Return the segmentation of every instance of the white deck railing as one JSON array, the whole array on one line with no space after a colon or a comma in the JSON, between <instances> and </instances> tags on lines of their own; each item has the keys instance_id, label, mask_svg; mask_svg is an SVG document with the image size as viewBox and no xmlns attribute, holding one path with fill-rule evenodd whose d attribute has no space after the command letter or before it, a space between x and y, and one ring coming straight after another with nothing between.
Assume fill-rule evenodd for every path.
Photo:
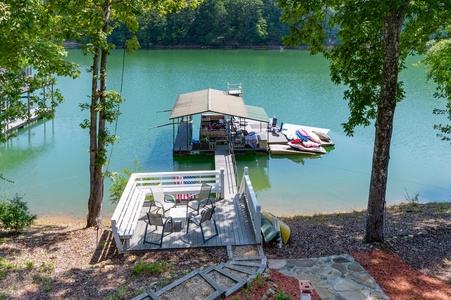
<instances>
[{"instance_id":1,"label":"white deck railing","mask_svg":"<svg viewBox=\"0 0 451 300\"><path fill-rule=\"evenodd\" d=\"M250 178L248 172L248 167L245 167L243 176L241 182L239 192L239 197L244 197L248 211L249 211L257 243L262 243L261 230L261 207L258 202L252 186Z\"/></svg>"},{"instance_id":2,"label":"white deck railing","mask_svg":"<svg viewBox=\"0 0 451 300\"><path fill-rule=\"evenodd\" d=\"M202 183L209 183L212 187L212 193L216 193L218 199L224 197L224 169L219 170L199 171L160 172L144 173L133 173L131 176L127 185L135 183L137 188L146 189L153 185L161 184L165 194L172 194L195 193L200 191Z\"/></svg>"}]
</instances>

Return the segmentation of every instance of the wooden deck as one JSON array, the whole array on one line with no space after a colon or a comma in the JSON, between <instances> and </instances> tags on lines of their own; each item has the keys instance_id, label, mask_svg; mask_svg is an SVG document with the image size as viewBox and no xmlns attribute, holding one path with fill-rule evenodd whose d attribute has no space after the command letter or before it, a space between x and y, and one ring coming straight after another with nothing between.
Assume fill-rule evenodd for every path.
<instances>
[{"instance_id":1,"label":"wooden deck","mask_svg":"<svg viewBox=\"0 0 451 300\"><path fill-rule=\"evenodd\" d=\"M256 239L249 221L249 216L244 204L238 200L228 199L217 200L216 204L215 218L219 234L204 244L202 238L200 228L190 223L188 234L186 231L186 226L179 231L175 231L166 235L163 240L161 249L158 245L148 244L143 244L145 225L145 214L149 207L146 205L143 207L136 231L130 243L129 251L164 249L176 249L200 247L212 247L256 244ZM155 241L159 239L155 234L151 233L151 229L149 228L148 240ZM204 231L207 239L210 235L214 224L207 224L208 230ZM183 204L176 207L187 207ZM177 224L174 229L179 229Z\"/></svg>"},{"instance_id":2,"label":"wooden deck","mask_svg":"<svg viewBox=\"0 0 451 300\"><path fill-rule=\"evenodd\" d=\"M146 224L146 213L149 209L149 204L145 204L141 212L137 227L134 235L130 242L130 246L129 251L134 251L160 249L175 249L199 247L214 247L256 244L257 243L254 231L250 220L249 211L245 202L241 199L237 193L237 189L235 173L232 157L226 150L217 149L215 152L215 168L218 169L224 168L224 199L216 200L215 204L216 208L214 217L218 228L218 236L211 239L204 244L200 228L192 224L190 224L188 233L186 229L186 222L180 223L176 223L174 227L176 231L169 233L164 237L162 247L153 244L143 243ZM158 235L152 232L151 227L148 230L147 240L156 241L160 238ZM208 238L214 231L214 225L207 223L205 237ZM178 208L186 208L186 204L178 204ZM175 218L173 222L178 222ZM183 228L179 228L184 224Z\"/></svg>"}]
</instances>

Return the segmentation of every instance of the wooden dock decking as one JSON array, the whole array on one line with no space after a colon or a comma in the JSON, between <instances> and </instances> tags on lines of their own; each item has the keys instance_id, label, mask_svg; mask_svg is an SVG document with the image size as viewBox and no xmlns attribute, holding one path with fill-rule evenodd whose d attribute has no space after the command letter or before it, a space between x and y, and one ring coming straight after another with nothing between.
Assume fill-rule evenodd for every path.
<instances>
[{"instance_id":1,"label":"wooden dock decking","mask_svg":"<svg viewBox=\"0 0 451 300\"><path fill-rule=\"evenodd\" d=\"M173 149L174 152L187 152L191 151L191 146L188 138L191 134L192 130L192 121L190 122L185 122L187 121L183 122L178 126L178 130L174 144Z\"/></svg>"},{"instance_id":2,"label":"wooden dock decking","mask_svg":"<svg viewBox=\"0 0 451 300\"><path fill-rule=\"evenodd\" d=\"M225 198L230 198L234 197L237 193L237 187L236 182L235 169L232 158L228 151L228 146L225 145L223 150L220 146L215 151L215 169L224 169L224 188Z\"/></svg>"}]
</instances>

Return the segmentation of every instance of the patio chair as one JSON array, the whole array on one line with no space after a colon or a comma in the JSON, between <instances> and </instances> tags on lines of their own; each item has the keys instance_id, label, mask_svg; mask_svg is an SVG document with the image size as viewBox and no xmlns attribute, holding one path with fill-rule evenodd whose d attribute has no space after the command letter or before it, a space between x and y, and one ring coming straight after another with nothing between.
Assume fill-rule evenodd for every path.
<instances>
[{"instance_id":1,"label":"patio chair","mask_svg":"<svg viewBox=\"0 0 451 300\"><path fill-rule=\"evenodd\" d=\"M149 209L149 213L150 212L153 205L157 207L162 210L162 213L164 217L166 213L166 212L170 210L171 208L176 207L176 200L174 196L169 194L165 195L161 184L158 185L152 186L151 187L152 194L153 198L153 201Z\"/></svg>"},{"instance_id":2,"label":"patio chair","mask_svg":"<svg viewBox=\"0 0 451 300\"><path fill-rule=\"evenodd\" d=\"M212 202L210 197L212 186L208 184L204 183L203 183L200 191L197 198L194 200L188 202L187 207L187 217L192 214L198 215L201 208L202 208L208 205L212 205ZM190 209L192 210L190 213Z\"/></svg>"},{"instance_id":3,"label":"patio chair","mask_svg":"<svg viewBox=\"0 0 451 300\"><path fill-rule=\"evenodd\" d=\"M165 234L167 226L171 226L171 230L168 234L172 233L173 231L173 222L171 217L166 218L161 214L155 213L151 213L147 212L147 218L145 230L143 243L145 244L147 243L157 245L160 247L162 246L163 239L165 236ZM159 241L155 242L147 240L148 232L148 227L151 226L155 226L155 230L151 231L152 234L157 236ZM161 234L159 231L159 227L161 227Z\"/></svg>"},{"instance_id":4,"label":"patio chair","mask_svg":"<svg viewBox=\"0 0 451 300\"><path fill-rule=\"evenodd\" d=\"M212 205L211 207L207 207L203 209L200 215L190 215L187 222L187 234L189 230L189 224L192 223L196 225L201 228L201 231L204 244L209 240L218 235L218 231L215 219L214 218L215 206ZM215 230L215 232L213 235L206 239L205 237L204 230L204 223L208 221L213 222Z\"/></svg>"}]
</instances>

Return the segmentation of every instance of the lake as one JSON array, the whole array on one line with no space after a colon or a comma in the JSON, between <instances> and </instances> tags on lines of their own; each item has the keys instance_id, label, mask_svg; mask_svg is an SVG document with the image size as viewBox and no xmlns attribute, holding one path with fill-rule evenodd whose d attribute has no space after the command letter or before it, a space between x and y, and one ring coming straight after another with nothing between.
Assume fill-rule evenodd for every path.
<instances>
[{"instance_id":1,"label":"lake","mask_svg":"<svg viewBox=\"0 0 451 300\"><path fill-rule=\"evenodd\" d=\"M141 50L130 56L126 56L122 96L127 100L121 106L121 115L117 124L118 143L111 151L109 171L120 171L126 168L133 170L136 161L140 166L139 171L201 170L214 168L213 157L177 158L172 157L172 126L155 127L169 123L168 116L179 94L210 88L226 91L228 83L242 83L245 104L263 107L268 115L286 123L328 128L336 146L326 154L313 159L305 156L236 156L240 175L245 165L249 166L251 179L259 201L263 208L279 215L310 214L325 212L339 212L366 208L368 195L374 135L374 126L356 128L355 137L346 137L340 124L347 121L349 111L342 95L344 88L330 82L327 60L319 56L311 56L307 51L242 50ZM92 60L77 50L70 50L69 59L81 64L82 75L79 79L59 78L57 86L67 99L59 106L55 119L40 122L19 132L17 137L0 145L0 173L15 183L0 181L0 196L22 194L31 211L41 216L50 215L85 218L89 189L88 131L80 128L79 124L88 117L88 113L80 111L78 104L89 100L91 75L85 72ZM431 114L434 107L444 107L444 101L433 98L434 84L426 81L426 76L422 67L413 66L419 57L411 57L407 63L408 69L402 73L407 97L396 107L387 192L387 204L396 204L417 194L420 202L451 200L451 157L450 144L439 140L433 127L435 123L446 122L445 118ZM118 50L112 52L109 67L108 88L120 90L123 52ZM109 200L108 189L110 182L107 178L104 202L104 214L107 218L115 209ZM114 131L114 124L109 127Z\"/></svg>"}]
</instances>

